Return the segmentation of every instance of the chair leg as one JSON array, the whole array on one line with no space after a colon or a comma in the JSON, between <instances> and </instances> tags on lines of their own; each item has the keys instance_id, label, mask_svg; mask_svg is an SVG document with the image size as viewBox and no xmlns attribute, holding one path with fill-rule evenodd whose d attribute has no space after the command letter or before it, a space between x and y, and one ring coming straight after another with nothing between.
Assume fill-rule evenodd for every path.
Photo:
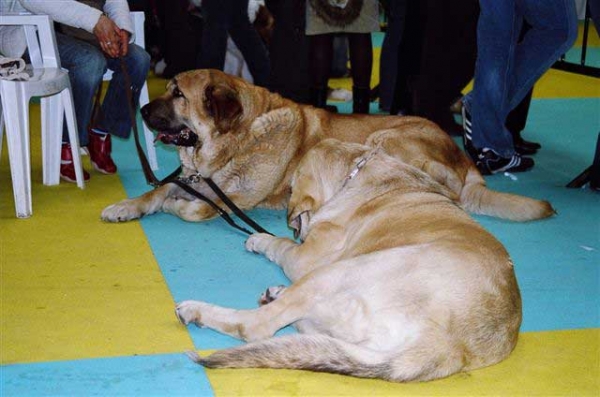
<instances>
[{"instance_id":1,"label":"chair leg","mask_svg":"<svg viewBox=\"0 0 600 397\"><path fill-rule=\"evenodd\" d=\"M0 102L0 160L1 158L2 149L3 143L4 123L4 115L2 110L1 99Z\"/></svg>"},{"instance_id":2,"label":"chair leg","mask_svg":"<svg viewBox=\"0 0 600 397\"><path fill-rule=\"evenodd\" d=\"M64 107L61 98L60 94L41 98L42 142L43 180L44 185L58 185L60 181L60 157L62 139Z\"/></svg>"},{"instance_id":3,"label":"chair leg","mask_svg":"<svg viewBox=\"0 0 600 397\"><path fill-rule=\"evenodd\" d=\"M0 98L1 97L6 129L8 151L14 195L16 215L19 218L26 218L32 216L32 202L31 181L30 160L29 127L29 100L18 86L14 84L0 84L1 88Z\"/></svg>"},{"instance_id":4,"label":"chair leg","mask_svg":"<svg viewBox=\"0 0 600 397\"><path fill-rule=\"evenodd\" d=\"M152 170L156 171L159 167L158 166L156 151L154 144L154 135L148 127L144 121L142 123L144 132L144 136L146 144L146 148L148 160ZM149 96L147 83L144 84L140 93L140 98L139 100L140 108L145 105L149 103Z\"/></svg>"},{"instance_id":5,"label":"chair leg","mask_svg":"<svg viewBox=\"0 0 600 397\"><path fill-rule=\"evenodd\" d=\"M64 108L64 114L66 117L67 126L72 153L73 163L75 170L77 186L82 189L84 188L84 181L79 142L77 126L72 94L70 88L65 88L60 94ZM60 146L58 152L60 157Z\"/></svg>"}]
</instances>

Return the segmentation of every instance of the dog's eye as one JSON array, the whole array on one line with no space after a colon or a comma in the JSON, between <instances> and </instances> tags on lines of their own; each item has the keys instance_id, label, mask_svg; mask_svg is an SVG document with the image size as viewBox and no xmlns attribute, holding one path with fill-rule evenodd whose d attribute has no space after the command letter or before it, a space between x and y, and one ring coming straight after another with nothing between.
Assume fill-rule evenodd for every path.
<instances>
[{"instance_id":1,"label":"dog's eye","mask_svg":"<svg viewBox=\"0 0 600 397\"><path fill-rule=\"evenodd\" d=\"M178 89L180 88L175 88L173 92L173 96L176 97L184 97L183 93Z\"/></svg>"}]
</instances>

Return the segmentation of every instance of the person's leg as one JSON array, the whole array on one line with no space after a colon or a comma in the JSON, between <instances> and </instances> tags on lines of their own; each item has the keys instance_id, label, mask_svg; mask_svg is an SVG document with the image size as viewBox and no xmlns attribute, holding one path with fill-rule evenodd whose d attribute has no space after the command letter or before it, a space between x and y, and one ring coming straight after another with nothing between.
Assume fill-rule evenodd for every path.
<instances>
[{"instance_id":1,"label":"person's leg","mask_svg":"<svg viewBox=\"0 0 600 397\"><path fill-rule=\"evenodd\" d=\"M373 61L373 57L371 35L370 33L348 33L350 61L352 75L353 85L359 87L370 87L371 76Z\"/></svg>"},{"instance_id":2,"label":"person's leg","mask_svg":"<svg viewBox=\"0 0 600 397\"><path fill-rule=\"evenodd\" d=\"M232 7L234 7L233 3L227 0L204 0L202 3L202 13L204 25L203 24L202 40L198 62L198 67L202 68L223 70L225 60L228 32L231 22L230 20Z\"/></svg>"},{"instance_id":3,"label":"person's leg","mask_svg":"<svg viewBox=\"0 0 600 397\"><path fill-rule=\"evenodd\" d=\"M348 37L344 34L335 34L333 41L332 66L331 65L330 76L333 78L342 78L348 76L348 61L349 57L348 50Z\"/></svg>"},{"instance_id":4,"label":"person's leg","mask_svg":"<svg viewBox=\"0 0 600 397\"><path fill-rule=\"evenodd\" d=\"M353 84L353 113L369 113L370 95L370 84L373 61L372 42L370 33L348 33L350 61Z\"/></svg>"},{"instance_id":5,"label":"person's leg","mask_svg":"<svg viewBox=\"0 0 600 397\"><path fill-rule=\"evenodd\" d=\"M477 22L479 11L478 0L456 0L452 2L441 2L434 0L421 0L426 6L426 19L424 23L424 31L422 35L422 44L420 68L411 81L412 103L412 111L414 115L424 117L436 123L450 135L458 135L462 132L449 109L462 90L473 77L477 52L476 43Z\"/></svg>"},{"instance_id":6,"label":"person's leg","mask_svg":"<svg viewBox=\"0 0 600 397\"><path fill-rule=\"evenodd\" d=\"M406 0L397 0L388 2L388 19L387 30L385 34L381 49L380 66L379 101L379 108L385 111L389 111L392 103L396 84L398 65L398 55L404 27L404 21L406 5Z\"/></svg>"},{"instance_id":7,"label":"person's leg","mask_svg":"<svg viewBox=\"0 0 600 397\"><path fill-rule=\"evenodd\" d=\"M79 136L79 141L81 146L88 146L88 136L87 131L89 126L93 104L94 95L102 80L103 75L107 69L106 59L102 53L97 47L85 42L57 32L56 34L58 50L62 66L68 70L72 89ZM68 142L68 136L66 129L63 133L63 142Z\"/></svg>"},{"instance_id":8,"label":"person's leg","mask_svg":"<svg viewBox=\"0 0 600 397\"><path fill-rule=\"evenodd\" d=\"M476 64L473 91L464 101L467 110L471 113L472 129L472 142L476 149L491 148L501 157L509 158L515 154L511 135L505 127L505 123L508 112L508 92L513 74L515 48L523 19L518 13L515 1L480 0L480 14L477 31L478 53Z\"/></svg>"},{"instance_id":9,"label":"person's leg","mask_svg":"<svg viewBox=\"0 0 600 397\"><path fill-rule=\"evenodd\" d=\"M419 72L421 63L424 32L424 27L426 23L426 8L424 2L417 0L405 1L403 25L400 45L397 55L398 59L396 75L396 82L390 107L390 114L395 115L400 113L406 115L413 114L411 84L414 77Z\"/></svg>"},{"instance_id":10,"label":"person's leg","mask_svg":"<svg viewBox=\"0 0 600 397\"><path fill-rule=\"evenodd\" d=\"M506 125L512 136L514 145L516 152L522 155L528 155L535 154L541 145L538 143L527 141L523 139L521 133L525 128L532 97L533 89L531 89L523 99L507 116Z\"/></svg>"},{"instance_id":11,"label":"person's leg","mask_svg":"<svg viewBox=\"0 0 600 397\"><path fill-rule=\"evenodd\" d=\"M254 27L249 21L247 9L248 9L248 0L237 0L231 4L236 4L232 10L232 22L228 30L230 36L242 54L247 64L254 81L254 84L263 87L268 85L270 73L270 62L267 47Z\"/></svg>"},{"instance_id":12,"label":"person's leg","mask_svg":"<svg viewBox=\"0 0 600 397\"><path fill-rule=\"evenodd\" d=\"M98 129L123 138L129 137L132 127L132 122L130 118L128 101L124 89L126 85L126 78L122 71L121 60L117 58L107 60L108 68L114 72L102 104L102 119L93 127ZM127 55L123 58L128 76L131 84L135 110L139 100L140 91L144 84L147 78L150 65L150 56L144 49L134 44L131 44Z\"/></svg>"},{"instance_id":13,"label":"person's leg","mask_svg":"<svg viewBox=\"0 0 600 397\"><path fill-rule=\"evenodd\" d=\"M515 53L514 78L508 92L508 112L517 106L536 82L552 65L563 54L573 45L578 33L575 3L571 0L517 0L518 8L531 27L517 47Z\"/></svg>"},{"instance_id":14,"label":"person's leg","mask_svg":"<svg viewBox=\"0 0 600 397\"><path fill-rule=\"evenodd\" d=\"M589 9L590 13L590 18L591 16L594 26L595 26L597 35L600 36L600 0L588 0L587 4L588 4Z\"/></svg>"},{"instance_id":15,"label":"person's leg","mask_svg":"<svg viewBox=\"0 0 600 397\"><path fill-rule=\"evenodd\" d=\"M323 108L326 106L327 94L327 87L332 60L332 56L333 34L309 35L309 64L310 96L311 104L317 107Z\"/></svg>"}]
</instances>

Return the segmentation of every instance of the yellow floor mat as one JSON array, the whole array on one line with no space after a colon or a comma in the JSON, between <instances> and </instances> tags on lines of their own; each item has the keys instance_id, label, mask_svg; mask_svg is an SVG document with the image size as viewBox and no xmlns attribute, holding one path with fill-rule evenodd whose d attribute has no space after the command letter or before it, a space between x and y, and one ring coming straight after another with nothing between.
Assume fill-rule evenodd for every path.
<instances>
[{"instance_id":1,"label":"yellow floor mat","mask_svg":"<svg viewBox=\"0 0 600 397\"><path fill-rule=\"evenodd\" d=\"M116 225L103 223L98 220L101 209L125 196L119 177L92 173L93 181L80 191L74 184L63 182L56 186L41 186L41 173L33 172L33 219L15 219L11 188L0 190L0 212L1 326L2 348L0 354L0 364L173 352L180 352L194 347L185 328L179 326L173 314L173 301L139 222ZM5 143L0 164L0 187L10 186L7 152ZM41 162L39 134L32 134L32 162ZM32 105L32 131L39 131L39 106ZM85 157L85 168L91 170L89 159ZM34 165L33 170L42 168Z\"/></svg>"},{"instance_id":2,"label":"yellow floor mat","mask_svg":"<svg viewBox=\"0 0 600 397\"><path fill-rule=\"evenodd\" d=\"M436 381L421 383L399 384L376 380L359 379L345 376L289 370L261 370L235 369L206 370L216 396L353 396L570 396L598 396L600 392L600 329L587 330L523 333L515 350L508 359L494 366Z\"/></svg>"}]
</instances>

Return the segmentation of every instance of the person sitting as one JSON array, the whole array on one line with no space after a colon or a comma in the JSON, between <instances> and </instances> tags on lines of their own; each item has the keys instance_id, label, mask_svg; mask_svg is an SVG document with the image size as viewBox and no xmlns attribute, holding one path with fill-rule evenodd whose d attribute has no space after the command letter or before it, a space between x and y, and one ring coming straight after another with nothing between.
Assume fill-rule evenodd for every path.
<instances>
[{"instance_id":1,"label":"person sitting","mask_svg":"<svg viewBox=\"0 0 600 397\"><path fill-rule=\"evenodd\" d=\"M144 49L132 43L134 30L127 0L88 0L84 1L66 0L60 2L27 0L4 0L2 4L2 12L29 12L49 15L57 24L56 38L58 51L62 66L68 70L72 88L80 145L87 148L93 167L99 172L105 174L115 174L117 167L111 157L111 134L126 139L131 132L132 124L125 92L126 80L121 68L121 58L123 59L131 81L134 102L133 106L137 105L141 88L144 84L150 67L150 56ZM75 172L66 127L63 133L60 174L61 178L75 183ZM23 29L9 31L11 37L3 37L0 51L9 53L13 56L20 56L25 52L26 44ZM92 121L92 112L95 94L99 88L107 68L112 70L113 74L100 109L100 117ZM90 174L84 170L84 179L89 180Z\"/></svg>"}]
</instances>

